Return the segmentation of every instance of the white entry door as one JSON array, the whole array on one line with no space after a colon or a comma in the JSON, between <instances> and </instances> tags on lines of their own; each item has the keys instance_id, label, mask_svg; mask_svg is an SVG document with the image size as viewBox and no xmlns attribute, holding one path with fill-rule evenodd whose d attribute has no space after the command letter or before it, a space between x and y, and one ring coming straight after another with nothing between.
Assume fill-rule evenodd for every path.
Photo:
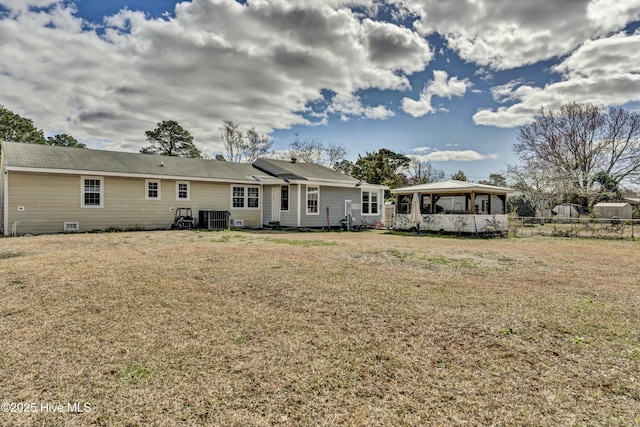
<instances>
[{"instance_id":1,"label":"white entry door","mask_svg":"<svg viewBox=\"0 0 640 427\"><path fill-rule=\"evenodd\" d=\"M281 217L280 218L281 206L281 187L272 187L272 202L271 207L272 205L271 220L274 221L280 221Z\"/></svg>"}]
</instances>

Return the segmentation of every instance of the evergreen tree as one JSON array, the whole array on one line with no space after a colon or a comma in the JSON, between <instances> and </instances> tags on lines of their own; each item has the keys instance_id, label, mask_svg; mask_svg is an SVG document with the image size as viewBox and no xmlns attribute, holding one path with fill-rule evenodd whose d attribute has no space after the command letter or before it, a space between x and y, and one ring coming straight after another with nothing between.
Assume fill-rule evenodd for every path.
<instances>
[{"instance_id":1,"label":"evergreen tree","mask_svg":"<svg viewBox=\"0 0 640 427\"><path fill-rule=\"evenodd\" d=\"M191 158L203 158L200 150L196 147L193 141L193 136L177 122L172 120L164 121L158 123L156 129L145 132L148 141L152 144L141 149L140 152L146 154L158 154L168 156L175 156Z\"/></svg>"}]
</instances>

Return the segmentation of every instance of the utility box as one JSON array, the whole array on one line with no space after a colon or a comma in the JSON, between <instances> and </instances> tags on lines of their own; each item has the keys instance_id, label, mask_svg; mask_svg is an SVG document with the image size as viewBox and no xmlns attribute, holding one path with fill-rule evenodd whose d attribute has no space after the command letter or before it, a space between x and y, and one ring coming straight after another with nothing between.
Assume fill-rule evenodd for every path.
<instances>
[{"instance_id":1,"label":"utility box","mask_svg":"<svg viewBox=\"0 0 640 427\"><path fill-rule=\"evenodd\" d=\"M228 228L229 226L230 211L204 211L200 210L199 213L199 220L198 224L199 228L203 229L212 230L224 230Z\"/></svg>"}]
</instances>

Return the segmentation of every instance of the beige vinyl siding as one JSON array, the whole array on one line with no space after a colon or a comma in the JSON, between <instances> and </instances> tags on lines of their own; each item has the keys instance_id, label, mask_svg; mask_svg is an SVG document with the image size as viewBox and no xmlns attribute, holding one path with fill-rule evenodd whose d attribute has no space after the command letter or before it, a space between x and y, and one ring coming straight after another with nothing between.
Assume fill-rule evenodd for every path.
<instances>
[{"instance_id":1,"label":"beige vinyl siding","mask_svg":"<svg viewBox=\"0 0 640 427\"><path fill-rule=\"evenodd\" d=\"M104 177L104 208L81 208L82 183L80 175L39 174L35 173L9 172L9 224L19 220L18 232L35 234L63 232L63 222L79 222L81 231L101 230L111 227L123 229L136 228L152 229L157 228L169 228L176 214L170 208L191 207L195 217L199 210L230 210L230 185L226 183L216 183L189 181L190 200L176 200L176 180L161 180L161 200L145 200L145 178ZM260 209L254 210L231 210L231 217L235 219L244 219L246 227L260 227ZM24 206L24 211L18 211L18 206Z\"/></svg>"},{"instance_id":2,"label":"beige vinyl siding","mask_svg":"<svg viewBox=\"0 0 640 427\"><path fill-rule=\"evenodd\" d=\"M4 172L5 157L3 154L0 158L0 235L7 235L9 230L6 230L5 217L5 182L7 178Z\"/></svg>"}]
</instances>

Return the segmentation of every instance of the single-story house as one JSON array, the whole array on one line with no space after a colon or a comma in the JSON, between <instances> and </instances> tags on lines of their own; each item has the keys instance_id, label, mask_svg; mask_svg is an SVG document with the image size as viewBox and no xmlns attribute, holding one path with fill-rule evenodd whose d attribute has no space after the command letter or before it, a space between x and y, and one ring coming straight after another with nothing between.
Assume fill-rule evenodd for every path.
<instances>
[{"instance_id":1,"label":"single-story house","mask_svg":"<svg viewBox=\"0 0 640 427\"><path fill-rule=\"evenodd\" d=\"M391 194L396 194L398 199L394 219L393 227L397 229L411 229L419 225L422 230L427 230L452 232L475 233L489 231L504 230L508 229L507 208L507 195L515 190L509 188L487 185L464 181L451 180L411 186L391 190ZM411 214L413 206L420 210L419 217ZM421 218L418 225L417 218Z\"/></svg>"},{"instance_id":2,"label":"single-story house","mask_svg":"<svg viewBox=\"0 0 640 427\"><path fill-rule=\"evenodd\" d=\"M351 214L352 221L373 223L382 219L383 186L370 185L317 164L261 159L251 164L110 151L3 142L0 160L0 223L3 235L18 234L34 234L113 229L158 229L171 227L177 208L191 208L196 219L206 212L226 220L234 227L260 228L272 221L279 221L282 226L311 227L340 226L341 220Z\"/></svg>"},{"instance_id":3,"label":"single-story house","mask_svg":"<svg viewBox=\"0 0 640 427\"><path fill-rule=\"evenodd\" d=\"M633 212L631 204L625 202L617 203L608 203L602 202L594 205L594 211L595 215L599 218L608 218L631 219L632 217Z\"/></svg>"},{"instance_id":4,"label":"single-story house","mask_svg":"<svg viewBox=\"0 0 640 427\"><path fill-rule=\"evenodd\" d=\"M360 226L365 223L371 225L384 222L384 191L388 186L369 184L329 168L316 164L299 162L295 158L289 161L264 158L260 158L253 163L254 167L266 174L281 179L282 183L266 183L263 187L263 217L265 224L276 223L285 227L340 227L347 222L353 226Z\"/></svg>"},{"instance_id":5,"label":"single-story house","mask_svg":"<svg viewBox=\"0 0 640 427\"><path fill-rule=\"evenodd\" d=\"M198 211L227 211L232 223L242 226L260 228L262 223L262 185L277 180L260 172L249 164L230 163L218 161L76 148L56 147L33 144L3 142L0 169L3 234L31 234L101 230L110 228L125 229L146 229L169 228L174 219L176 208L190 207L196 217Z\"/></svg>"}]
</instances>

